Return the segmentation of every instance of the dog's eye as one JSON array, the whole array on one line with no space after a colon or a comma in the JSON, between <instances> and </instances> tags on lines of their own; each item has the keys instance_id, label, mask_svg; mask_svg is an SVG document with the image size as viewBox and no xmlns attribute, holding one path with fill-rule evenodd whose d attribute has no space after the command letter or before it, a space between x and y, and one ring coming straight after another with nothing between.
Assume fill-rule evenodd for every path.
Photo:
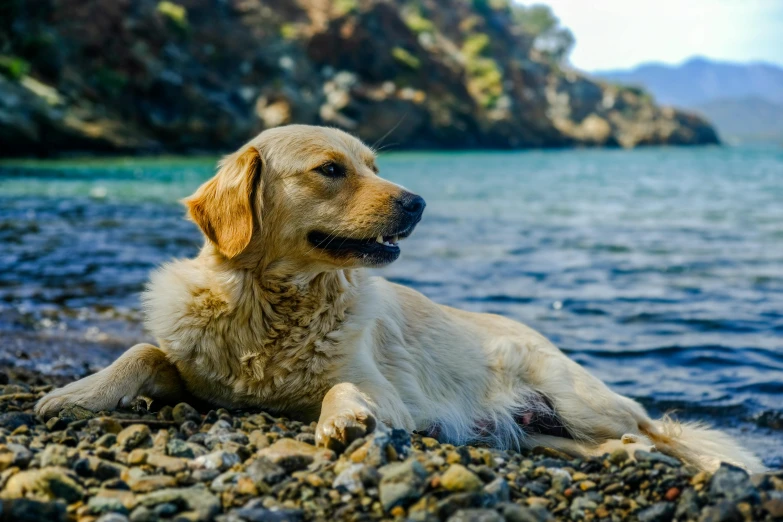
<instances>
[{"instance_id":1,"label":"dog's eye","mask_svg":"<svg viewBox=\"0 0 783 522\"><path fill-rule=\"evenodd\" d=\"M317 170L323 175L329 177L340 177L345 175L344 169L338 164L330 162L320 166Z\"/></svg>"}]
</instances>

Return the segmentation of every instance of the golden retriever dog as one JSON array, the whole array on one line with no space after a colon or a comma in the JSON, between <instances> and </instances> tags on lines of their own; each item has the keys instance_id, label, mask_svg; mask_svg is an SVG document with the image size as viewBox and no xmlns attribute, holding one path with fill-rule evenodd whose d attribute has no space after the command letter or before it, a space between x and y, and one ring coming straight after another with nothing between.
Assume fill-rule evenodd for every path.
<instances>
[{"instance_id":1,"label":"golden retriever dog","mask_svg":"<svg viewBox=\"0 0 783 522\"><path fill-rule=\"evenodd\" d=\"M49 417L72 403L96 411L124 406L139 396L170 401L190 396L227 408L260 408L306 420L317 420L316 442L337 449L383 425L421 431L454 444L481 442L505 448L551 447L576 456L598 456L619 447L655 449L707 470L715 470L723 460L753 471L764 469L759 460L726 435L699 425L651 419L640 404L615 392L570 359L538 332L502 316L467 312L434 303L416 291L367 274L362 268L387 266L401 255L398 242L413 232L426 206L423 198L379 177L374 152L353 136L331 128L294 125L267 130L220 162L217 174L185 200L189 214L207 239L197 258L173 261L155 272L142 298L147 327L159 345L138 344L104 370L49 393L35 406L38 414Z\"/></svg>"}]
</instances>

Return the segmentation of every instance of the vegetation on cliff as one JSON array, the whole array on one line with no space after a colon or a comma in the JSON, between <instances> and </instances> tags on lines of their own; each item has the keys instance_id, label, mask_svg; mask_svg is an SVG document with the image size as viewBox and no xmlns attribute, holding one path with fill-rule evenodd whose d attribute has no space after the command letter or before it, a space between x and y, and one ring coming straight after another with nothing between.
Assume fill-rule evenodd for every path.
<instances>
[{"instance_id":1,"label":"vegetation on cliff","mask_svg":"<svg viewBox=\"0 0 783 522\"><path fill-rule=\"evenodd\" d=\"M264 128L294 122L339 126L373 143L382 138L400 148L509 148L589 145L629 147L648 144L696 144L717 142L713 128L700 117L657 106L641 91L599 83L561 65L574 39L544 7L523 8L504 0L230 0L8 0L0 12L0 155L46 155L72 151L143 152L232 149Z\"/></svg>"}]
</instances>

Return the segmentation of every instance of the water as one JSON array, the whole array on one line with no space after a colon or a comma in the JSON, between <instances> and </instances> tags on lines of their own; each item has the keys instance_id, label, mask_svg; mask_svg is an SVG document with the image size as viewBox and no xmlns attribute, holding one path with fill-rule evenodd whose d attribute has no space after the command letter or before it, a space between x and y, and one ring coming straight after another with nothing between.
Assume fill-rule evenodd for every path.
<instances>
[{"instance_id":1,"label":"water","mask_svg":"<svg viewBox=\"0 0 783 522\"><path fill-rule=\"evenodd\" d=\"M437 301L471 310L492 312L518 319L541 331L615 389L640 400L654 413L677 409L682 417L704 418L739 437L761 454L769 466L783 467L783 434L781 416L783 395L783 149L709 148L492 153L396 153L381 157L382 174L424 196L429 204L418 230L403 246L401 259L380 273L393 280L416 288ZM138 296L152 267L170 258L195 255L202 241L194 225L184 220L179 201L213 173L214 158L6 163L0 167L0 364L18 364L49 372L75 374L106 365L126 347L149 338L140 325Z\"/></svg>"}]
</instances>

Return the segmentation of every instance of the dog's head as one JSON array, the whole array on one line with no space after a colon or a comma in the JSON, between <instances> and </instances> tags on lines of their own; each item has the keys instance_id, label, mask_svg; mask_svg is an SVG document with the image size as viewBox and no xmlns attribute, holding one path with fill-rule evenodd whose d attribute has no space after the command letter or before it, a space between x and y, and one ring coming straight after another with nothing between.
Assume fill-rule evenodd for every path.
<instances>
[{"instance_id":1,"label":"dog's head","mask_svg":"<svg viewBox=\"0 0 783 522\"><path fill-rule=\"evenodd\" d=\"M195 194L185 200L190 216L224 257L254 259L260 257L312 264L326 269L365 266L381 266L396 260L401 252L397 241L410 235L422 215L426 202L420 197L379 177L373 151L356 138L336 129L299 125L266 130L238 151L221 160L217 174L198 189Z\"/></svg>"}]
</instances>

